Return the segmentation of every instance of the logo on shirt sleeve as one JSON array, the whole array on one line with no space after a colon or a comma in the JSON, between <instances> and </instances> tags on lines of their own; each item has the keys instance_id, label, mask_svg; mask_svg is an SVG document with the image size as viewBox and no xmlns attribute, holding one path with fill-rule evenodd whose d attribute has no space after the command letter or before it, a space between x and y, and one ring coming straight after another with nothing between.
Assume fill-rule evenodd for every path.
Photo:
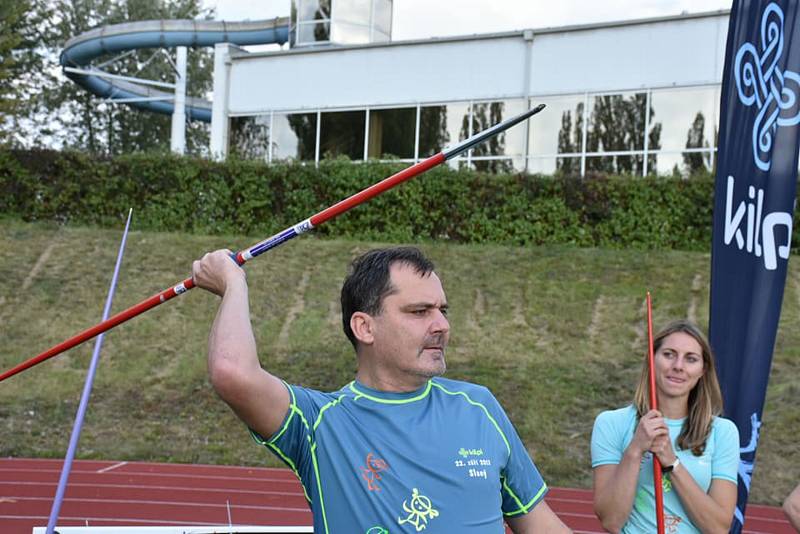
<instances>
[{"instance_id":1,"label":"logo on shirt sleeve","mask_svg":"<svg viewBox=\"0 0 800 534\"><path fill-rule=\"evenodd\" d=\"M362 478L367 481L369 491L380 491L381 488L378 486L377 481L381 480L380 472L386 470L390 467L385 460L374 457L373 453L369 453L366 458L366 467L360 467Z\"/></svg>"},{"instance_id":2,"label":"logo on shirt sleeve","mask_svg":"<svg viewBox=\"0 0 800 534\"><path fill-rule=\"evenodd\" d=\"M417 532L424 530L427 526L428 521L433 519L439 516L439 512L433 508L432 501L427 497L420 494L418 488L413 488L411 500L404 500L403 505L403 510L408 514L406 518L398 517L398 524L401 525L408 523L413 524Z\"/></svg>"}]
</instances>

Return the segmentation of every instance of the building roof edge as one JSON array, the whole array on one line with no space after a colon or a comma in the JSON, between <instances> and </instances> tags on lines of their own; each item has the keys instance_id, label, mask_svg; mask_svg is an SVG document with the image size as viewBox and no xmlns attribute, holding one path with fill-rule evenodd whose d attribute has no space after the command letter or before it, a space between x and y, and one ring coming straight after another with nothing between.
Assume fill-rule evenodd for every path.
<instances>
[{"instance_id":1,"label":"building roof edge","mask_svg":"<svg viewBox=\"0 0 800 534\"><path fill-rule=\"evenodd\" d=\"M504 32L438 37L352 45L323 44L315 46L303 46L287 50L256 52L249 52L245 50L233 52L230 57L237 59L251 58L280 55L318 53L375 48L383 48L397 46L408 46L481 40L504 39L517 37L524 38L530 36L573 32L641 25L666 22L673 22L704 18L728 17L731 12L728 8L719 10L652 17L560 26L521 29Z\"/></svg>"}]
</instances>

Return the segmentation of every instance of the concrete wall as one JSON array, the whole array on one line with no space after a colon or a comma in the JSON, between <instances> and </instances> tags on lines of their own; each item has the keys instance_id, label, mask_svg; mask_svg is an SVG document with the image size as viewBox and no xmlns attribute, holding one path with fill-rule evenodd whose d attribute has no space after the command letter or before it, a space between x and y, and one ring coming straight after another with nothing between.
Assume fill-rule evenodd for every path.
<instances>
[{"instance_id":1,"label":"concrete wall","mask_svg":"<svg viewBox=\"0 0 800 534\"><path fill-rule=\"evenodd\" d=\"M232 48L216 47L227 68L215 70L215 93L225 99L224 103L215 102L214 121L225 120L232 115L246 115L278 111L358 108L534 96L720 83L722 74L728 19L727 11L708 14L679 16L620 23L601 24L498 34L356 46L293 50L252 54ZM226 144L222 138L214 140L224 129L212 125L212 147L218 150Z\"/></svg>"}]
</instances>

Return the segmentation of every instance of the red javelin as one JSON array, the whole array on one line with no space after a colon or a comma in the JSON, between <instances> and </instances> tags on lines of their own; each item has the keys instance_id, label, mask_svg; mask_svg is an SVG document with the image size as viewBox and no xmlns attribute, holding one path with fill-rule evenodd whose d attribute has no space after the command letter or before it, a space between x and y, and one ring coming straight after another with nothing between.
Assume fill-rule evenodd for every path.
<instances>
[{"instance_id":1,"label":"red javelin","mask_svg":"<svg viewBox=\"0 0 800 534\"><path fill-rule=\"evenodd\" d=\"M236 253L233 258L239 265L284 242L319 225L416 176L468 150L475 145L527 119L545 108L544 103L514 117L510 118L428 158L417 163L329 207L307 219L249 248ZM24 370L74 347L195 287L191 276L176 285L166 289L55 346L1 374L0 382Z\"/></svg>"},{"instance_id":2,"label":"red javelin","mask_svg":"<svg viewBox=\"0 0 800 534\"><path fill-rule=\"evenodd\" d=\"M649 381L650 405L651 409L657 410L657 399L654 358L654 351L651 296L649 290L646 295L648 332L649 368ZM653 453L653 471L656 511L656 518L658 534L664 534L665 530L663 503L662 467L656 455Z\"/></svg>"}]
</instances>

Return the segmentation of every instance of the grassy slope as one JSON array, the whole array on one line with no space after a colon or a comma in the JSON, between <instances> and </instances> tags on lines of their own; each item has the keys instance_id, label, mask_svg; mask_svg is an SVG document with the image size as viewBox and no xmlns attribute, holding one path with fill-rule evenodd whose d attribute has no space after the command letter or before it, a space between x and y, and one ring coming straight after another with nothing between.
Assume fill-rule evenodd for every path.
<instances>
[{"instance_id":1,"label":"grassy slope","mask_svg":"<svg viewBox=\"0 0 800 534\"><path fill-rule=\"evenodd\" d=\"M422 246L436 262L448 293L453 333L448 359L448 377L484 383L497 393L550 484L590 487L589 445L593 417L601 410L622 405L631 398L645 343L643 294L647 288L654 294L654 321L657 326L672 318L694 316L705 327L708 310L709 254L623 251L561 247L521 248L430 243ZM205 377L205 341L217 300L203 291L193 291L108 333L79 450L80 457L159 461L278 465L267 452L257 449L242 426L212 391ZM4 370L99 321L121 232L0 221L0 367ZM374 244L348 241L324 241L306 237L272 252L247 266L251 290L252 314L263 365L286 380L324 389L335 389L352 378L355 358L339 327L338 292L349 258ZM60 457L64 454L93 343L88 343L4 382L0 387L0 455ZM800 448L792 437L800 426L800 413L794 402L800 392L800 271L795 260L790 266L751 500L776 505L800 478ZM114 306L117 312L188 276L191 260L206 250L224 246L247 247L259 238L227 238L134 232L130 235Z\"/></svg>"}]
</instances>

